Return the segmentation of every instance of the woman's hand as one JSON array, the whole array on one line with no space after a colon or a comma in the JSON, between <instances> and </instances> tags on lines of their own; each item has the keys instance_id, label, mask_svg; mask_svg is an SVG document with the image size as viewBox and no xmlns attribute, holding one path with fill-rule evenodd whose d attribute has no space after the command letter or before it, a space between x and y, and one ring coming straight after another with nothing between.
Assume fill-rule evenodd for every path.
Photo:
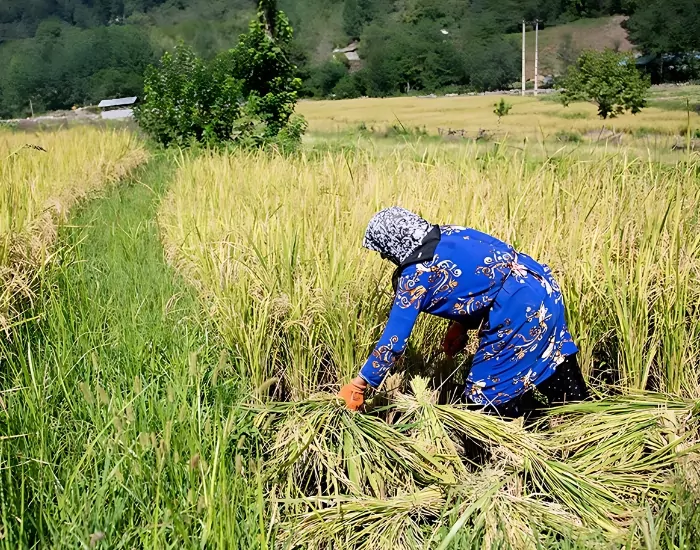
<instances>
[{"instance_id":1,"label":"woman's hand","mask_svg":"<svg viewBox=\"0 0 700 550\"><path fill-rule=\"evenodd\" d=\"M348 384L342 387L338 395L339 398L344 400L348 409L355 411L359 410L364 405L364 394L368 384L364 379L358 376Z\"/></svg>"},{"instance_id":2,"label":"woman's hand","mask_svg":"<svg viewBox=\"0 0 700 550\"><path fill-rule=\"evenodd\" d=\"M465 326L458 322L452 322L448 329L443 342L443 349L448 357L452 358L464 349L467 343L467 330Z\"/></svg>"}]
</instances>

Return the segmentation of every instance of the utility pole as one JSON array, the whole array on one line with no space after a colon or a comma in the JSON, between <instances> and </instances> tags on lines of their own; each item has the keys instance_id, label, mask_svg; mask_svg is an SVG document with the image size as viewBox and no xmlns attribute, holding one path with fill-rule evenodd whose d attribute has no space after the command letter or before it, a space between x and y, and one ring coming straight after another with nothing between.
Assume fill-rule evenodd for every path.
<instances>
[{"instance_id":1,"label":"utility pole","mask_svg":"<svg viewBox=\"0 0 700 550\"><path fill-rule=\"evenodd\" d=\"M522 96L525 96L526 88L526 39L525 20L523 20L522 25L523 42L522 45Z\"/></svg>"},{"instance_id":2,"label":"utility pole","mask_svg":"<svg viewBox=\"0 0 700 550\"><path fill-rule=\"evenodd\" d=\"M536 41L535 50L535 72L534 91L534 95L537 96L538 94L538 84L539 68L538 63L539 59L538 42L539 24L539 20L536 20L535 25L536 25L535 34Z\"/></svg>"}]
</instances>

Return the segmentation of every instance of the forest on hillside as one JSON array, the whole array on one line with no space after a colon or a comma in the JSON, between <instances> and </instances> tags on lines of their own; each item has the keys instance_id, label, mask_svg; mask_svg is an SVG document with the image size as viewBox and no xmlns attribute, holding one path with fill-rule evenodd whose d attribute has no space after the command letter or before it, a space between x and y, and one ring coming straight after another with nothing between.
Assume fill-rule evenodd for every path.
<instances>
[{"instance_id":1,"label":"forest on hillside","mask_svg":"<svg viewBox=\"0 0 700 550\"><path fill-rule=\"evenodd\" d=\"M287 13L294 28L293 59L304 82L303 94L309 97L355 97L359 95L386 96L410 91L465 90L483 91L507 87L519 78L520 54L517 33L522 20L539 20L544 28L586 18L618 14L630 15L627 24L631 40L644 54L686 54L700 50L700 0L375 0L278 0L279 7ZM30 99L36 111L58 109L93 103L105 97L140 94L145 68L182 40L206 59L234 46L256 9L254 0L3 0L0 4L0 116L24 116L28 111ZM332 48L345 46L354 39L360 39L361 69L352 71L346 61L332 58ZM562 51L562 69L575 58L572 51ZM688 65L688 77L698 76L693 62Z\"/></svg>"}]
</instances>

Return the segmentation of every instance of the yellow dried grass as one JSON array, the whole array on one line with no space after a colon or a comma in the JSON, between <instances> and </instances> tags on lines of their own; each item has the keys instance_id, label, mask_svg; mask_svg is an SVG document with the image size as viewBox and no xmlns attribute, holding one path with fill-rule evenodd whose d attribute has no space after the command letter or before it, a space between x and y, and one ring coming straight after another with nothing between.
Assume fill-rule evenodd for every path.
<instances>
[{"instance_id":1,"label":"yellow dried grass","mask_svg":"<svg viewBox=\"0 0 700 550\"><path fill-rule=\"evenodd\" d=\"M146 160L147 154L143 144L130 131L118 130L107 131L84 127L43 133L22 133L0 132L0 330L9 328L18 314L14 307L19 300L31 299L35 278L40 270L52 257L51 245L55 239L58 225L76 203L124 176Z\"/></svg>"}]
</instances>

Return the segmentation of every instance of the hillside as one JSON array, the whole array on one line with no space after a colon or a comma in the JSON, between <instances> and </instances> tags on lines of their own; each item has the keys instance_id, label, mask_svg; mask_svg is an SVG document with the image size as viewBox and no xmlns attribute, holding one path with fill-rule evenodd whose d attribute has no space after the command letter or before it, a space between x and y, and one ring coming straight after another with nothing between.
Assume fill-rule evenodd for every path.
<instances>
[{"instance_id":1,"label":"hillside","mask_svg":"<svg viewBox=\"0 0 700 550\"><path fill-rule=\"evenodd\" d=\"M687 52L700 50L700 0L501 0L359 0L276 0L277 7L286 12L296 32L290 53L304 83L302 96L348 98L363 96L392 96L409 92L484 91L503 89L520 79L521 59L520 21L541 20L541 74L556 74L575 61L581 49L610 47L628 51L634 43L642 53ZM256 12L255 0L1 0L0 5L0 117L27 116L31 106L38 112L94 103L106 96L141 94L145 67L157 62L162 53L183 42L207 60L234 46ZM362 65L351 71L342 56L334 60L332 50L359 38ZM534 75L534 31L528 32L528 78ZM621 24L628 16L631 40ZM693 73L673 76L677 80L694 78Z\"/></svg>"},{"instance_id":2,"label":"hillside","mask_svg":"<svg viewBox=\"0 0 700 550\"><path fill-rule=\"evenodd\" d=\"M602 49L609 48L621 51L630 51L635 48L629 39L627 30L621 26L628 17L619 15L599 18L582 19L566 24L546 27L539 32L540 63L540 75L561 74L567 55L567 47L571 57L576 57L579 52L586 49ZM535 31L529 29L526 33L527 49L526 54L527 74L529 80L534 74ZM518 34L512 37L520 40L521 35Z\"/></svg>"}]
</instances>

